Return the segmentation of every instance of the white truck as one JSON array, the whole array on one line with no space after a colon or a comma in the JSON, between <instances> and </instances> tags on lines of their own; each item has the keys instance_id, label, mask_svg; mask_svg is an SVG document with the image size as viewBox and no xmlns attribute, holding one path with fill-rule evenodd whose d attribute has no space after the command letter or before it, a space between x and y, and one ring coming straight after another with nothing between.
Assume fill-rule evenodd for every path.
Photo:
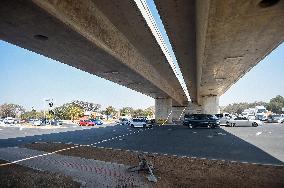
<instances>
[{"instance_id":1,"label":"white truck","mask_svg":"<svg viewBox=\"0 0 284 188\"><path fill-rule=\"evenodd\" d=\"M262 121L267 120L267 114L266 116L267 110L264 106L256 106L254 112L255 118L258 120L264 120Z\"/></svg>"}]
</instances>

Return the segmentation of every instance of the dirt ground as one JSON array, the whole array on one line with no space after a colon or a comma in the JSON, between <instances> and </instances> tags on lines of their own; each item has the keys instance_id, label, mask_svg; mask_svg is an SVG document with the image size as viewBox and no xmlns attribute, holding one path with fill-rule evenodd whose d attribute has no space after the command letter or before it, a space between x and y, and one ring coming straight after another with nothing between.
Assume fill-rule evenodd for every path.
<instances>
[{"instance_id":1,"label":"dirt ground","mask_svg":"<svg viewBox=\"0 0 284 188\"><path fill-rule=\"evenodd\" d=\"M30 188L54 187L69 188L79 188L80 184L76 182L75 182L69 177L64 176L56 173L52 173L48 172L40 171L14 164L12 164L12 165L0 167L0 187L3 188L21 188L25 187ZM5 161L0 160L0 164L5 163L7 162Z\"/></svg>"},{"instance_id":2,"label":"dirt ground","mask_svg":"<svg viewBox=\"0 0 284 188\"><path fill-rule=\"evenodd\" d=\"M183 158L171 156L155 155L148 155L147 159L153 163L155 168L155 175L159 178L158 183L152 185L159 188L170 187L176 187L180 188L184 187L267 187L271 188L276 187L284 187L284 167L268 166L249 164L235 163L219 161L206 160L187 158ZM138 163L137 152L121 151L106 149L89 147L80 147L62 152L58 154L76 156L129 165L137 165ZM28 148L49 152L73 146L72 145L45 143L38 144L31 144L24 146Z\"/></svg>"}]
</instances>

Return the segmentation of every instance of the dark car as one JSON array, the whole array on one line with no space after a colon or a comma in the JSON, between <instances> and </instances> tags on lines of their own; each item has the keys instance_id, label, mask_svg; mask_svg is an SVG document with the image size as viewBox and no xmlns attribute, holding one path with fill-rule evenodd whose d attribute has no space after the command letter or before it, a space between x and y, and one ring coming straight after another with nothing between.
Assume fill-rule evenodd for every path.
<instances>
[{"instance_id":1,"label":"dark car","mask_svg":"<svg viewBox=\"0 0 284 188\"><path fill-rule=\"evenodd\" d=\"M185 114L184 118L183 125L189 126L191 128L200 127L204 127L215 128L220 126L220 121L215 115L205 114Z\"/></svg>"}]
</instances>

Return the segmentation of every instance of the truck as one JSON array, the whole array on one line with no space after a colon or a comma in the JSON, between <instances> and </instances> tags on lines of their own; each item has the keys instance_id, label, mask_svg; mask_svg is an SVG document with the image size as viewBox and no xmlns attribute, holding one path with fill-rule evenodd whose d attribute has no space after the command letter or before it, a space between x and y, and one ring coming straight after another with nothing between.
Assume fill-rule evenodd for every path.
<instances>
[{"instance_id":1,"label":"truck","mask_svg":"<svg viewBox=\"0 0 284 188\"><path fill-rule=\"evenodd\" d=\"M267 120L267 112L268 112L266 108L263 106L256 106L254 112L255 117L257 120L261 120L263 121Z\"/></svg>"}]
</instances>

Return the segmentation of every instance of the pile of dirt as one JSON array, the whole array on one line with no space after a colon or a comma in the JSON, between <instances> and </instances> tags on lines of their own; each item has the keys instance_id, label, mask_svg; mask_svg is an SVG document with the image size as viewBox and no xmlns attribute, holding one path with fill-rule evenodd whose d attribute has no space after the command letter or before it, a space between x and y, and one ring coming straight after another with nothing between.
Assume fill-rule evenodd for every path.
<instances>
[{"instance_id":1,"label":"pile of dirt","mask_svg":"<svg viewBox=\"0 0 284 188\"><path fill-rule=\"evenodd\" d=\"M223 187L284 187L284 167L276 166L267 166L251 164L235 163L220 161L206 160L159 155L148 155L147 159L153 163L155 168L155 175L159 177L158 183L152 185L156 187ZM138 163L137 153L133 152L106 149L90 147L79 147L58 153L58 154L88 158L104 161L113 162L128 165L137 165ZM33 144L25 145L27 148L50 152L61 149L73 146L73 145L46 143L41 143L39 144Z\"/></svg>"},{"instance_id":2,"label":"pile of dirt","mask_svg":"<svg viewBox=\"0 0 284 188\"><path fill-rule=\"evenodd\" d=\"M47 172L43 171L33 170L33 169L14 164L6 166L1 166L0 169L0 187L3 188L9 187L18 188L26 187L31 188L48 187L75 188L79 188L80 184L79 183L72 180L72 178L64 176L60 174ZM0 164L6 163L6 161L0 160Z\"/></svg>"}]
</instances>

